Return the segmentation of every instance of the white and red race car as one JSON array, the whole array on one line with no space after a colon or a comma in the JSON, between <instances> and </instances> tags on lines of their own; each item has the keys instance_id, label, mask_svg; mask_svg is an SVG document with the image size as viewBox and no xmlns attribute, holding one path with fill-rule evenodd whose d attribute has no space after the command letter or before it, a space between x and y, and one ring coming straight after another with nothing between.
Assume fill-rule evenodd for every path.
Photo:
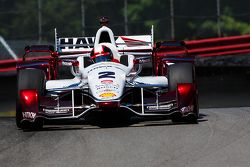
<instances>
[{"instance_id":1,"label":"white and red race car","mask_svg":"<svg viewBox=\"0 0 250 167\"><path fill-rule=\"evenodd\" d=\"M63 38L58 38L57 34L55 29L55 52L53 46L43 45L37 45L29 46L25 48L26 53L23 58L23 61L17 64L17 85L18 87L16 109L16 123L19 128L42 128L45 120L66 120L86 118L89 113L97 111L100 112L110 111L121 112L125 110L139 117L151 117L155 116L165 118L169 118L173 121L185 121L196 124L199 114L197 89L195 79L194 62L193 58L187 54L185 47L185 43L172 41L157 43L154 47L153 38L153 29L151 35L129 36L114 36L110 28L103 26L97 32L95 37ZM69 66L73 76L69 79L59 79L58 72L62 66ZM142 66L147 63L152 63L152 74L145 76L141 76ZM47 57L38 58L31 60L26 59L27 55L31 53L39 55L45 52L49 53ZM172 51L170 55L166 52L170 47Z\"/></svg>"}]
</instances>

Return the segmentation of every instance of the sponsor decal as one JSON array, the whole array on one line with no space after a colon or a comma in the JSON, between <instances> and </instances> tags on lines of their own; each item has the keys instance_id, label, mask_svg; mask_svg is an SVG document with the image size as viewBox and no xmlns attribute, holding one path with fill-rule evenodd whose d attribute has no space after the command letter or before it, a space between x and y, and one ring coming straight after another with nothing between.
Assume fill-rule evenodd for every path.
<instances>
[{"instance_id":1,"label":"sponsor decal","mask_svg":"<svg viewBox=\"0 0 250 167\"><path fill-rule=\"evenodd\" d=\"M109 71L103 71L105 72L100 72L98 73L99 77L98 76L99 79L106 78L115 78L115 72Z\"/></svg>"},{"instance_id":2,"label":"sponsor decal","mask_svg":"<svg viewBox=\"0 0 250 167\"><path fill-rule=\"evenodd\" d=\"M97 66L95 67L90 69L87 73L89 73L96 70L104 68L106 69L107 68L111 66L105 66L99 65L101 66Z\"/></svg>"},{"instance_id":3,"label":"sponsor decal","mask_svg":"<svg viewBox=\"0 0 250 167\"><path fill-rule=\"evenodd\" d=\"M103 84L101 85L97 85L95 86L97 91L101 90L106 91L114 90L115 91L119 89L119 84L114 85L116 84Z\"/></svg>"},{"instance_id":4,"label":"sponsor decal","mask_svg":"<svg viewBox=\"0 0 250 167\"><path fill-rule=\"evenodd\" d=\"M113 69L114 68L118 70L122 70L123 72L123 69L115 65L98 65L100 66L96 66L92 68L88 71L86 72L89 73L96 70L106 68L104 69L112 68Z\"/></svg>"},{"instance_id":5,"label":"sponsor decal","mask_svg":"<svg viewBox=\"0 0 250 167\"><path fill-rule=\"evenodd\" d=\"M59 109L61 110L55 109L43 109L44 112L48 114L52 114L61 113L68 113L69 111L69 109Z\"/></svg>"},{"instance_id":6,"label":"sponsor decal","mask_svg":"<svg viewBox=\"0 0 250 167\"><path fill-rule=\"evenodd\" d=\"M94 39L91 37L81 37L77 38L61 38L59 39L60 45L64 45L65 46L60 46L61 49L74 49L85 48L89 48L89 44L93 44L94 43ZM68 45L70 46L67 46ZM73 46L74 45L76 46Z\"/></svg>"},{"instance_id":7,"label":"sponsor decal","mask_svg":"<svg viewBox=\"0 0 250 167\"><path fill-rule=\"evenodd\" d=\"M194 111L194 105L189 105L191 106L183 107L181 108L181 112L184 113L190 112Z\"/></svg>"},{"instance_id":8,"label":"sponsor decal","mask_svg":"<svg viewBox=\"0 0 250 167\"><path fill-rule=\"evenodd\" d=\"M117 95L115 93L111 92L106 92L101 94L100 93L99 97L107 98L111 97L115 97Z\"/></svg>"},{"instance_id":9,"label":"sponsor decal","mask_svg":"<svg viewBox=\"0 0 250 167\"><path fill-rule=\"evenodd\" d=\"M34 119L36 117L36 113L30 112L22 112L23 118L30 119Z\"/></svg>"},{"instance_id":10,"label":"sponsor decal","mask_svg":"<svg viewBox=\"0 0 250 167\"><path fill-rule=\"evenodd\" d=\"M113 82L113 80L102 80L101 83L104 84L112 84Z\"/></svg>"},{"instance_id":11,"label":"sponsor decal","mask_svg":"<svg viewBox=\"0 0 250 167\"><path fill-rule=\"evenodd\" d=\"M95 37L75 37L73 38L59 38L60 48L60 49L64 50L65 49L77 49L84 48L82 49L87 48L92 48L94 43ZM115 41L117 38L119 37L115 37Z\"/></svg>"},{"instance_id":12,"label":"sponsor decal","mask_svg":"<svg viewBox=\"0 0 250 167\"><path fill-rule=\"evenodd\" d=\"M170 109L175 105L172 103L169 104L156 106L147 106L147 109L150 110L166 110Z\"/></svg>"}]
</instances>

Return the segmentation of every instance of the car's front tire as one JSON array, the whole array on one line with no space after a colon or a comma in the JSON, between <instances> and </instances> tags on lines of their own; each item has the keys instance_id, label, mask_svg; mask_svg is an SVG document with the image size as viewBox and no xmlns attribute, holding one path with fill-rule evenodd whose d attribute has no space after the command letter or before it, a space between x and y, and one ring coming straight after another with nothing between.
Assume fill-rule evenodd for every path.
<instances>
[{"instance_id":1,"label":"car's front tire","mask_svg":"<svg viewBox=\"0 0 250 167\"><path fill-rule=\"evenodd\" d=\"M36 69L22 69L24 70L19 70L17 74L17 88L16 107L16 124L18 128L25 129L39 129L43 127L43 121L41 120L37 120L33 122L22 122L23 118L22 112L22 108L20 98L20 91L26 89L33 89L37 90L38 94L38 98L45 93L45 83L46 79L45 74L42 70Z\"/></svg>"},{"instance_id":2,"label":"car's front tire","mask_svg":"<svg viewBox=\"0 0 250 167\"><path fill-rule=\"evenodd\" d=\"M190 83L194 84L195 83L195 79L194 66L192 63L175 63L177 64L170 65L168 68L168 81L169 91L176 91L177 87L177 84L182 83ZM197 94L195 94L194 105L194 112L186 117L174 116L172 118L172 122L180 122L197 123L199 110L198 105L198 99Z\"/></svg>"}]
</instances>

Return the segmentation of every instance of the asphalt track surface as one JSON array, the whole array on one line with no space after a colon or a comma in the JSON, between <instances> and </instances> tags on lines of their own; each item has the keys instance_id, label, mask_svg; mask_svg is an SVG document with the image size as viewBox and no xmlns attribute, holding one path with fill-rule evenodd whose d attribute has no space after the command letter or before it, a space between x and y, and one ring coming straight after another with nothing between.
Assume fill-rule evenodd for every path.
<instances>
[{"instance_id":1,"label":"asphalt track surface","mask_svg":"<svg viewBox=\"0 0 250 167\"><path fill-rule=\"evenodd\" d=\"M168 120L139 120L123 124L117 123L105 125L74 124L66 125L46 125L44 129L40 131L28 131L18 130L15 125L15 119L12 117L0 117L0 166L7 167L30 167L51 166L55 167L82 166L104 167L125 166L129 167L133 166L154 167L184 167L245 167L250 166L250 83L249 74L236 72L212 76L200 75L198 78L200 109L200 116L198 124L174 124ZM15 77L1 79L1 85L5 84L5 88L1 87L0 108L0 112L11 111L15 109Z\"/></svg>"},{"instance_id":2,"label":"asphalt track surface","mask_svg":"<svg viewBox=\"0 0 250 167\"><path fill-rule=\"evenodd\" d=\"M117 166L122 167L129 167L133 166L140 167L184 167L245 167L250 166L250 107L239 108L201 109L201 117L198 124L173 124L169 121L145 121L127 126L118 126L116 125L104 128L96 126L82 125L58 125L46 126L44 130L40 131L27 131L17 130L14 124L14 118L4 118L0 119L0 158L1 166L6 167L20 166L27 167L43 167L47 166L60 167L67 167L71 166L78 167L113 167Z\"/></svg>"}]
</instances>

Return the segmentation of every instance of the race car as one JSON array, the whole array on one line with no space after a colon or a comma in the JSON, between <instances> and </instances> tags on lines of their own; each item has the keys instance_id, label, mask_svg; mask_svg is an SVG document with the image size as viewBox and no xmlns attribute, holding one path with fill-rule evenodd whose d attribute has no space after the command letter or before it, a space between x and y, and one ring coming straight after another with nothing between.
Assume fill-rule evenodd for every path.
<instances>
[{"instance_id":1,"label":"race car","mask_svg":"<svg viewBox=\"0 0 250 167\"><path fill-rule=\"evenodd\" d=\"M155 117L170 118L174 122L184 121L190 123L196 123L199 115L198 98L198 93L195 78L195 70L193 57L189 56L184 42L173 41L153 43L153 27L150 35L130 36L115 36L110 28L104 25L99 29L94 37L59 38L55 29L55 51L53 46L47 45L38 45L26 46L23 61L17 64L17 90L16 113L16 126L21 129L30 128L38 129L43 127L45 120L84 120L89 113L97 111L102 112L111 111L120 112L125 110L139 117ZM59 73L60 69L66 66L70 69L73 78L60 78ZM152 69L152 74L145 76L140 75L143 66L150 62ZM39 56L32 60L26 59L30 53Z\"/></svg>"}]
</instances>

